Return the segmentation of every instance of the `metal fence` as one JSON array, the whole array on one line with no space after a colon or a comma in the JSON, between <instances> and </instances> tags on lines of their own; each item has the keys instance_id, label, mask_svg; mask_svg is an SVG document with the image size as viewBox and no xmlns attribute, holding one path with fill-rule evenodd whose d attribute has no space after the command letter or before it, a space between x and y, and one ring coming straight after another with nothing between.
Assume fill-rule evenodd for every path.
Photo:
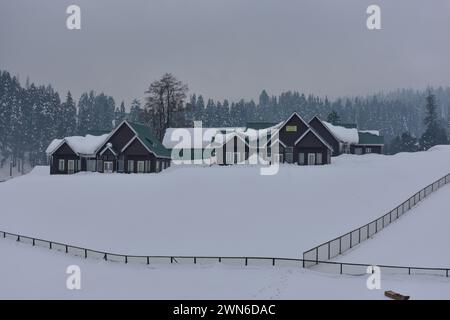
<instances>
[{"instance_id":1,"label":"metal fence","mask_svg":"<svg viewBox=\"0 0 450 320\"><path fill-rule=\"evenodd\" d=\"M208 265L219 263L231 266L242 267L279 267L302 268L308 266L315 265L314 269L320 272L326 272L349 275L365 275L370 264L364 264L313 260L292 258L266 257L241 257L199 256L149 256L127 255L100 251L31 237L0 231L0 237L22 243L57 251L81 258L103 260L115 263L151 265L169 264L178 265ZM450 268L429 268L423 267L401 266L378 265L384 273L395 274L422 274L446 277L449 277Z\"/></svg>"},{"instance_id":2,"label":"metal fence","mask_svg":"<svg viewBox=\"0 0 450 320\"><path fill-rule=\"evenodd\" d=\"M305 267L310 267L316 265L321 261L327 261L345 252L371 237L398 219L417 204L446 184L450 182L450 173L444 177L436 181L419 191L394 209L382 216L365 225L329 241L315 247L303 253L303 260L308 261L305 265Z\"/></svg>"}]
</instances>

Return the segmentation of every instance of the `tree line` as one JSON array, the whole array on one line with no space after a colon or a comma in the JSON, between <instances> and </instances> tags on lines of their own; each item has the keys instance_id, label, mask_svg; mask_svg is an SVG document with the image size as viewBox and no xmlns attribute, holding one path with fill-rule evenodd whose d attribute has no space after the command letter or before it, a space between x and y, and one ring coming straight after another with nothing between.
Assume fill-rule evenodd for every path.
<instances>
[{"instance_id":1,"label":"tree line","mask_svg":"<svg viewBox=\"0 0 450 320\"><path fill-rule=\"evenodd\" d=\"M191 127L195 120L202 121L204 127L228 127L245 126L247 122L279 122L284 120L295 111L308 120L316 115L333 123L355 123L361 129L377 129L384 135L388 146L387 151L392 154L401 151L417 151L438 143L447 143L446 131L450 122L450 88L427 89L423 91L401 90L362 97L343 97L332 100L294 91L284 92L277 96L268 94L264 89L257 100L218 101L195 94L187 96L188 86L169 73L152 82L144 93L144 105L138 99L134 99L128 108L123 102L117 107L113 98L103 93L86 92L76 101L69 91L63 98L50 86L36 85L27 81L23 87L17 78L0 69L0 166L4 165L6 159L29 161L31 165L46 163L45 149L52 139L74 135L99 134L108 132L123 119L149 124L156 136L162 140L166 127Z\"/></svg>"}]
</instances>

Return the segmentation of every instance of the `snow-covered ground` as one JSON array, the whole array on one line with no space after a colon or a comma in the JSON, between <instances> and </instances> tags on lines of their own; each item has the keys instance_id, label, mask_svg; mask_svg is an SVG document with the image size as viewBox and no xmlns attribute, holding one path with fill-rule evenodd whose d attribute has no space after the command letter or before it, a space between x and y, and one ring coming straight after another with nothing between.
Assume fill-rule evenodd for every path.
<instances>
[{"instance_id":1,"label":"snow-covered ground","mask_svg":"<svg viewBox=\"0 0 450 320\"><path fill-rule=\"evenodd\" d=\"M303 251L361 225L387 212L424 186L450 172L450 146L440 146L426 152L388 156L374 154L365 156L345 155L333 159L332 165L303 167L285 164L275 176L260 176L258 167L237 166L223 167L173 167L161 173L136 175L82 173L69 176L50 176L46 167L37 168L31 174L0 184L0 229L7 231L104 251L143 255L223 255L300 257Z\"/></svg>"},{"instance_id":2,"label":"snow-covered ground","mask_svg":"<svg viewBox=\"0 0 450 320\"><path fill-rule=\"evenodd\" d=\"M381 264L404 265L430 267L445 267L450 268L450 257L448 247L450 243L450 185L446 185L438 191L430 195L427 199L412 210L408 212L397 221L379 233L373 236L371 240L365 242L342 255L337 258L338 261Z\"/></svg>"},{"instance_id":3,"label":"snow-covered ground","mask_svg":"<svg viewBox=\"0 0 450 320\"><path fill-rule=\"evenodd\" d=\"M392 290L409 295L414 299L450 299L450 279L445 277L427 276L403 276L381 275L381 290L368 290L366 286L367 276L345 276L324 274L300 268L233 266L220 264L204 265L156 265L152 266L124 264L77 258L43 248L34 247L9 240L0 239L0 254L2 258L0 266L0 299L52 299L167 299L386 299L383 294L385 290ZM66 285L67 275L66 270L69 265L78 265L81 269L81 290L67 290Z\"/></svg>"}]
</instances>

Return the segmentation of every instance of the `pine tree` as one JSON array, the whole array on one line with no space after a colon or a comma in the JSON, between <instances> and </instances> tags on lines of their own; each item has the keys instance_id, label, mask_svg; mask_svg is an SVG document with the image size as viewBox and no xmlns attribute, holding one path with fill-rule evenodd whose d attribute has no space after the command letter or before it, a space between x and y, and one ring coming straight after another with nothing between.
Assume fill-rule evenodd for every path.
<instances>
[{"instance_id":1,"label":"pine tree","mask_svg":"<svg viewBox=\"0 0 450 320\"><path fill-rule=\"evenodd\" d=\"M421 149L426 150L433 146L441 144L448 144L448 140L447 135L445 129L440 126L437 111L437 105L435 97L430 89L426 98L426 115L424 121L425 126L426 124L426 129L421 138Z\"/></svg>"},{"instance_id":2,"label":"pine tree","mask_svg":"<svg viewBox=\"0 0 450 320\"><path fill-rule=\"evenodd\" d=\"M335 110L331 110L333 111L327 116L327 122L328 122L334 125L338 125L340 122L340 118L338 114Z\"/></svg>"},{"instance_id":3,"label":"pine tree","mask_svg":"<svg viewBox=\"0 0 450 320\"><path fill-rule=\"evenodd\" d=\"M141 122L141 118L142 110L140 101L138 99L134 99L131 104L129 118L130 121L137 122Z\"/></svg>"},{"instance_id":4,"label":"pine tree","mask_svg":"<svg viewBox=\"0 0 450 320\"><path fill-rule=\"evenodd\" d=\"M126 118L126 110L125 106L124 101L122 101L120 107L121 108L116 108L115 113L115 121L114 126L116 126Z\"/></svg>"},{"instance_id":5,"label":"pine tree","mask_svg":"<svg viewBox=\"0 0 450 320\"><path fill-rule=\"evenodd\" d=\"M66 96L66 101L62 104L63 120L62 122L64 127L64 136L71 136L76 134L77 126L77 111L75 103L73 99L70 91L69 90Z\"/></svg>"}]
</instances>

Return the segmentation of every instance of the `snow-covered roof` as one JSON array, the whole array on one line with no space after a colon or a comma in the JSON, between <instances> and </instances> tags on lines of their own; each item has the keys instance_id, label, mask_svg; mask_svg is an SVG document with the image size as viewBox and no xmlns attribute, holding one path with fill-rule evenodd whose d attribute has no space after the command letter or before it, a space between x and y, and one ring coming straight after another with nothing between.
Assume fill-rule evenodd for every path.
<instances>
[{"instance_id":1,"label":"snow-covered roof","mask_svg":"<svg viewBox=\"0 0 450 320\"><path fill-rule=\"evenodd\" d=\"M364 133L368 133L374 135L380 136L380 132L377 130L359 130L359 132Z\"/></svg>"},{"instance_id":2,"label":"snow-covered roof","mask_svg":"<svg viewBox=\"0 0 450 320\"><path fill-rule=\"evenodd\" d=\"M334 125L330 123L323 121L322 122L330 131L336 138L342 142L352 144L356 144L359 142L359 138L358 131L356 128L347 128L340 126Z\"/></svg>"},{"instance_id":3,"label":"snow-covered roof","mask_svg":"<svg viewBox=\"0 0 450 320\"><path fill-rule=\"evenodd\" d=\"M47 154L51 154L56 151L65 141L73 151L78 154L84 154L88 155L90 154L94 154L97 149L105 142L108 137L108 133L100 136L87 135L85 136L75 136L67 137L63 139L54 139L47 148L46 151Z\"/></svg>"}]
</instances>

